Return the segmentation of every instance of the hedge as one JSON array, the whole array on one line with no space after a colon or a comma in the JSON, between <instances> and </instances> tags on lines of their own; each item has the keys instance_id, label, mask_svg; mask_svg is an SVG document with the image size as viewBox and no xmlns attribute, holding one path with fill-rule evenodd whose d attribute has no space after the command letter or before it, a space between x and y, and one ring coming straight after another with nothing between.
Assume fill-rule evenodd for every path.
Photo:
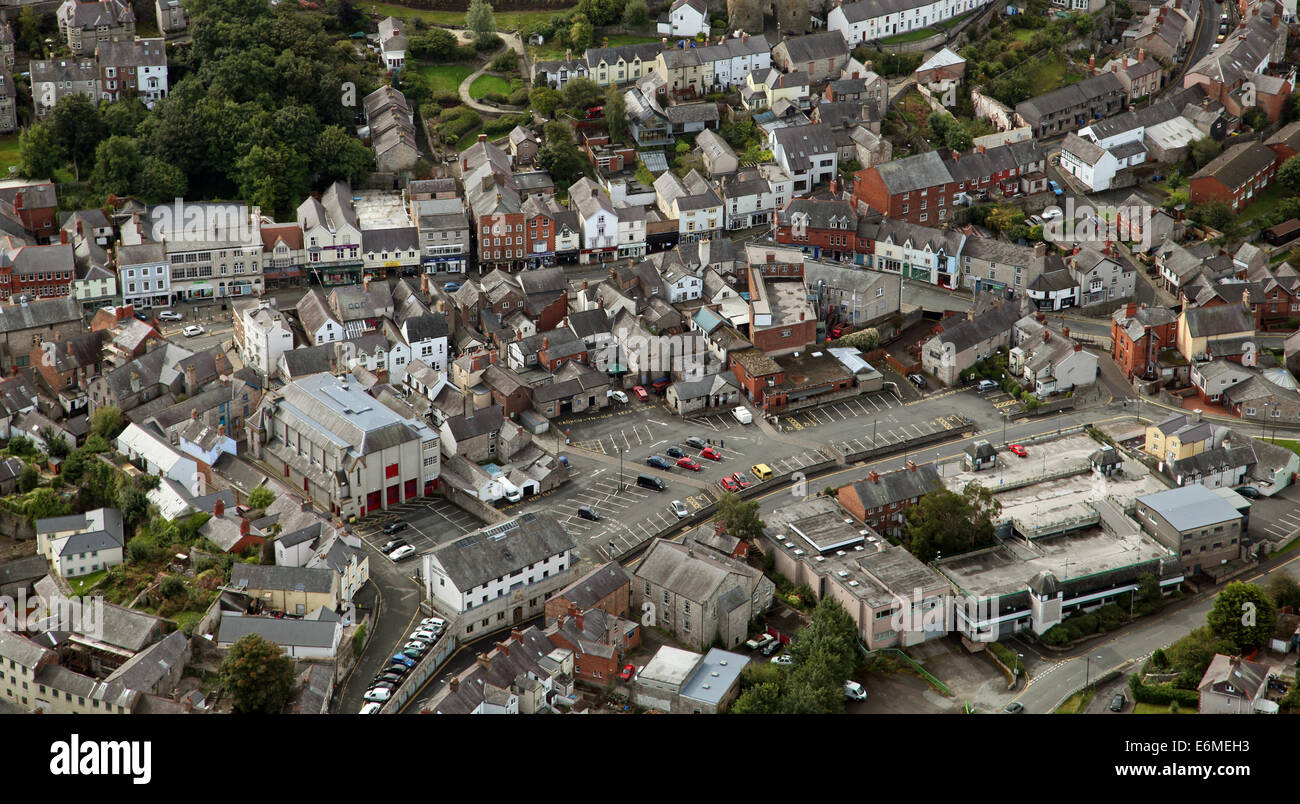
<instances>
[{"instance_id":1,"label":"hedge","mask_svg":"<svg viewBox=\"0 0 1300 804\"><path fill-rule=\"evenodd\" d=\"M1178 689L1167 683L1156 685L1145 685L1140 682L1138 674L1130 676L1129 685L1136 702L1165 706L1176 700L1181 705L1199 706L1199 694L1193 690Z\"/></svg>"}]
</instances>

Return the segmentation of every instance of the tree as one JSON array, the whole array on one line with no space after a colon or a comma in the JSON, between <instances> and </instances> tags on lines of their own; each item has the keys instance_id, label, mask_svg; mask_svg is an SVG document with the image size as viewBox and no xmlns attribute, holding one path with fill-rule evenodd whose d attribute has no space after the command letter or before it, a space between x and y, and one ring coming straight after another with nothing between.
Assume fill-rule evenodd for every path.
<instances>
[{"instance_id":1,"label":"tree","mask_svg":"<svg viewBox=\"0 0 1300 804\"><path fill-rule=\"evenodd\" d=\"M18 488L20 492L26 493L36 488L40 482L40 473L32 464L25 464L18 481Z\"/></svg>"},{"instance_id":2,"label":"tree","mask_svg":"<svg viewBox=\"0 0 1300 804\"><path fill-rule=\"evenodd\" d=\"M1215 198L1203 204L1192 207L1188 211L1188 216L1195 221L1220 231L1231 223L1235 214L1232 208L1225 200Z\"/></svg>"},{"instance_id":3,"label":"tree","mask_svg":"<svg viewBox=\"0 0 1300 804\"><path fill-rule=\"evenodd\" d=\"M107 132L94 100L85 95L75 93L64 96L57 102L51 117L55 139L72 163L75 177L80 180L80 167L93 164L96 148Z\"/></svg>"},{"instance_id":4,"label":"tree","mask_svg":"<svg viewBox=\"0 0 1300 804\"><path fill-rule=\"evenodd\" d=\"M54 490L48 487L38 487L24 495L22 503L22 514L34 523L35 520L67 515L73 511L71 503Z\"/></svg>"},{"instance_id":5,"label":"tree","mask_svg":"<svg viewBox=\"0 0 1300 804\"><path fill-rule=\"evenodd\" d=\"M109 405L97 409L91 416L89 422L91 432L100 436L106 440L111 441L117 437L124 427L122 411L115 406Z\"/></svg>"},{"instance_id":6,"label":"tree","mask_svg":"<svg viewBox=\"0 0 1300 804\"><path fill-rule=\"evenodd\" d=\"M1285 115L1287 122L1291 122L1300 119L1300 90L1290 94L1287 99L1285 107Z\"/></svg>"},{"instance_id":7,"label":"tree","mask_svg":"<svg viewBox=\"0 0 1300 804\"><path fill-rule=\"evenodd\" d=\"M373 163L372 151L358 139L340 126L327 126L321 133L316 142L312 162L318 170L316 183L321 187L330 184L341 179L356 185L370 169Z\"/></svg>"},{"instance_id":8,"label":"tree","mask_svg":"<svg viewBox=\"0 0 1300 804\"><path fill-rule=\"evenodd\" d=\"M609 135L613 142L624 142L628 136L628 118L626 105L622 91L615 85L611 85L607 92L603 110Z\"/></svg>"},{"instance_id":9,"label":"tree","mask_svg":"<svg viewBox=\"0 0 1300 804\"><path fill-rule=\"evenodd\" d=\"M53 125L51 121L45 120L34 124L21 134L19 138L20 157L19 162L19 170L26 177L32 179L48 179L67 162L67 157L54 135Z\"/></svg>"},{"instance_id":10,"label":"tree","mask_svg":"<svg viewBox=\"0 0 1300 804\"><path fill-rule=\"evenodd\" d=\"M43 427L40 431L41 440L45 442L47 452L51 457L61 459L65 458L69 453L71 449L65 438L51 427Z\"/></svg>"},{"instance_id":11,"label":"tree","mask_svg":"<svg viewBox=\"0 0 1300 804\"><path fill-rule=\"evenodd\" d=\"M445 29L435 27L413 37L410 41L411 53L419 58L435 61L450 61L458 56L459 44L454 34Z\"/></svg>"},{"instance_id":12,"label":"tree","mask_svg":"<svg viewBox=\"0 0 1300 804\"><path fill-rule=\"evenodd\" d=\"M282 214L290 212L310 190L310 162L307 155L296 150L291 145L255 145L245 154L237 159L235 165L235 176L241 196L250 203L258 205L265 211L274 211Z\"/></svg>"},{"instance_id":13,"label":"tree","mask_svg":"<svg viewBox=\"0 0 1300 804\"><path fill-rule=\"evenodd\" d=\"M972 480L959 495L947 489L938 489L922 496L919 502L906 512L902 544L923 563L933 561L939 554L954 555L990 545L994 542L992 519L1001 512L1001 504L994 499L991 491Z\"/></svg>"},{"instance_id":14,"label":"tree","mask_svg":"<svg viewBox=\"0 0 1300 804\"><path fill-rule=\"evenodd\" d=\"M473 32L475 40L496 32L497 28L491 4L483 0L471 0L466 15L466 27Z\"/></svg>"},{"instance_id":15,"label":"tree","mask_svg":"<svg viewBox=\"0 0 1300 804\"><path fill-rule=\"evenodd\" d=\"M825 668L835 680L835 688L842 695L842 682L851 676L857 664L857 645L856 628L852 618L834 597L827 595L820 600L814 610L809 624L799 629L786 651L794 661L796 677L815 656L825 662Z\"/></svg>"},{"instance_id":16,"label":"tree","mask_svg":"<svg viewBox=\"0 0 1300 804\"><path fill-rule=\"evenodd\" d=\"M879 332L874 328L867 328L862 330L848 334L838 340L839 346L856 348L865 351L871 351L878 347L880 342Z\"/></svg>"},{"instance_id":17,"label":"tree","mask_svg":"<svg viewBox=\"0 0 1300 804\"><path fill-rule=\"evenodd\" d=\"M578 77L568 81L560 93L565 106L580 110L589 108L600 104L605 95L605 91L591 79Z\"/></svg>"},{"instance_id":18,"label":"tree","mask_svg":"<svg viewBox=\"0 0 1300 804\"><path fill-rule=\"evenodd\" d=\"M184 197L188 188L188 180L186 174L176 167L156 157L150 156L145 159L137 178L136 193L148 201L157 202L164 202L177 198Z\"/></svg>"},{"instance_id":19,"label":"tree","mask_svg":"<svg viewBox=\"0 0 1300 804\"><path fill-rule=\"evenodd\" d=\"M135 138L115 134L100 142L95 151L93 174L93 185L97 193L105 195L111 194L125 196L130 194L136 185L137 176L143 165L143 159Z\"/></svg>"},{"instance_id":20,"label":"tree","mask_svg":"<svg viewBox=\"0 0 1300 804\"><path fill-rule=\"evenodd\" d=\"M1287 607L1300 608L1300 585L1286 573L1278 572L1270 579L1265 590L1278 609Z\"/></svg>"},{"instance_id":21,"label":"tree","mask_svg":"<svg viewBox=\"0 0 1300 804\"><path fill-rule=\"evenodd\" d=\"M959 121L955 121L949 127L945 139L945 145L949 150L960 153L971 149L973 145L972 138L966 126Z\"/></svg>"},{"instance_id":22,"label":"tree","mask_svg":"<svg viewBox=\"0 0 1300 804\"><path fill-rule=\"evenodd\" d=\"M255 634L248 634L234 643L220 665L220 677L224 686L232 692L235 711L246 714L279 714L289 698L293 681L293 662L283 654L279 646Z\"/></svg>"},{"instance_id":23,"label":"tree","mask_svg":"<svg viewBox=\"0 0 1300 804\"><path fill-rule=\"evenodd\" d=\"M650 18L649 10L645 0L628 0L624 7L623 16L623 21L624 25L630 28L640 28L648 25Z\"/></svg>"},{"instance_id":24,"label":"tree","mask_svg":"<svg viewBox=\"0 0 1300 804\"><path fill-rule=\"evenodd\" d=\"M1267 113L1260 106L1253 106L1245 111L1242 116L1242 122L1251 128L1257 131L1267 127L1269 120Z\"/></svg>"},{"instance_id":25,"label":"tree","mask_svg":"<svg viewBox=\"0 0 1300 804\"><path fill-rule=\"evenodd\" d=\"M568 35L569 44L576 50L585 50L591 46L594 38L594 27L585 15L575 13Z\"/></svg>"},{"instance_id":26,"label":"tree","mask_svg":"<svg viewBox=\"0 0 1300 804\"><path fill-rule=\"evenodd\" d=\"M133 137L142 121L148 116L149 110L137 97L109 104L103 111L103 117L106 136L122 136Z\"/></svg>"},{"instance_id":27,"label":"tree","mask_svg":"<svg viewBox=\"0 0 1300 804\"><path fill-rule=\"evenodd\" d=\"M1284 161L1280 168L1278 169L1277 178L1283 185L1293 192L1300 192L1300 156L1294 155Z\"/></svg>"},{"instance_id":28,"label":"tree","mask_svg":"<svg viewBox=\"0 0 1300 804\"><path fill-rule=\"evenodd\" d=\"M558 186L566 187L585 175L589 165L571 141L552 142L548 139L546 144L539 150L537 158L539 166L550 174Z\"/></svg>"},{"instance_id":29,"label":"tree","mask_svg":"<svg viewBox=\"0 0 1300 804\"><path fill-rule=\"evenodd\" d=\"M781 714L784 710L782 691L779 684L771 682L758 684L748 689L740 695L732 705L730 710L732 714Z\"/></svg>"},{"instance_id":30,"label":"tree","mask_svg":"<svg viewBox=\"0 0 1300 804\"><path fill-rule=\"evenodd\" d=\"M758 143L752 143L746 147L740 155L740 161L744 164L760 164L771 162L774 158L772 152L764 148Z\"/></svg>"},{"instance_id":31,"label":"tree","mask_svg":"<svg viewBox=\"0 0 1300 804\"><path fill-rule=\"evenodd\" d=\"M250 508L257 509L265 509L271 505L275 498L274 492L269 488L265 486L258 486L251 491L248 496L248 504Z\"/></svg>"},{"instance_id":32,"label":"tree","mask_svg":"<svg viewBox=\"0 0 1300 804\"><path fill-rule=\"evenodd\" d=\"M724 492L717 504L718 508L717 520L725 525L725 530L728 535L753 544L762 536L765 525L759 514L759 505L757 501L744 501L732 492Z\"/></svg>"},{"instance_id":33,"label":"tree","mask_svg":"<svg viewBox=\"0 0 1300 804\"><path fill-rule=\"evenodd\" d=\"M1259 586L1238 581L1229 583L1218 595L1212 608L1207 615L1207 625L1212 636L1226 641L1235 647L1234 654L1239 654L1264 644L1273 632L1277 617L1273 602Z\"/></svg>"},{"instance_id":34,"label":"tree","mask_svg":"<svg viewBox=\"0 0 1300 804\"><path fill-rule=\"evenodd\" d=\"M562 101L562 97L559 91L546 86L541 86L533 89L529 94L529 101L532 109L544 117L552 117L557 107Z\"/></svg>"},{"instance_id":35,"label":"tree","mask_svg":"<svg viewBox=\"0 0 1300 804\"><path fill-rule=\"evenodd\" d=\"M957 122L951 115L937 111L930 114L927 119L927 124L932 132L938 140L942 141L946 139L948 131L952 125Z\"/></svg>"},{"instance_id":36,"label":"tree","mask_svg":"<svg viewBox=\"0 0 1300 804\"><path fill-rule=\"evenodd\" d=\"M1221 147L1217 141L1209 137L1204 137L1193 142L1189 148L1190 154L1195 165L1199 169L1214 159L1220 153Z\"/></svg>"}]
</instances>

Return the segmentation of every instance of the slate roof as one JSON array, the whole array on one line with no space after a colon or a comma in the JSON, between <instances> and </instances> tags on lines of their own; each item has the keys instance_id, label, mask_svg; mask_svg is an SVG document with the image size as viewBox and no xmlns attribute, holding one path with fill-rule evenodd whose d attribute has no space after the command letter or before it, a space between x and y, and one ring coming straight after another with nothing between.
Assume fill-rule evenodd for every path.
<instances>
[{"instance_id":1,"label":"slate roof","mask_svg":"<svg viewBox=\"0 0 1300 804\"><path fill-rule=\"evenodd\" d=\"M1198 484L1194 484L1138 497L1138 500L1166 519L1172 527L1181 532L1240 518L1240 514L1233 506L1212 490Z\"/></svg>"},{"instance_id":2,"label":"slate roof","mask_svg":"<svg viewBox=\"0 0 1300 804\"><path fill-rule=\"evenodd\" d=\"M829 126L821 123L802 126L789 126L775 130L773 136L783 152L790 171L805 171L813 167L812 158L838 152L834 135Z\"/></svg>"},{"instance_id":3,"label":"slate roof","mask_svg":"<svg viewBox=\"0 0 1300 804\"><path fill-rule=\"evenodd\" d=\"M340 631L340 623L328 620L315 620L292 618L278 618L244 615L233 611L222 614L217 636L218 644L232 644L248 634L257 634L266 640L281 646L316 648L330 648L334 646L334 635Z\"/></svg>"},{"instance_id":4,"label":"slate roof","mask_svg":"<svg viewBox=\"0 0 1300 804\"><path fill-rule=\"evenodd\" d=\"M943 322L944 331L936 336L943 343L953 343L957 354L998 334L1007 332L1021 316L1016 304L1000 304L976 315L971 319L963 319L953 325Z\"/></svg>"},{"instance_id":5,"label":"slate roof","mask_svg":"<svg viewBox=\"0 0 1300 804\"><path fill-rule=\"evenodd\" d=\"M432 555L458 589L464 592L558 554L573 550L577 545L575 540L550 514L525 514L510 521L478 530L435 549Z\"/></svg>"},{"instance_id":6,"label":"slate roof","mask_svg":"<svg viewBox=\"0 0 1300 804\"><path fill-rule=\"evenodd\" d=\"M272 565L260 565L238 563L232 566L230 586L250 590L262 590L299 591L311 593L329 593L332 589L334 574L332 570Z\"/></svg>"},{"instance_id":7,"label":"slate roof","mask_svg":"<svg viewBox=\"0 0 1300 804\"><path fill-rule=\"evenodd\" d=\"M1184 324L1192 337L1199 338L1203 337L1210 338L1231 333L1254 331L1254 324L1244 308L1236 304L1188 309L1183 312Z\"/></svg>"},{"instance_id":8,"label":"slate roof","mask_svg":"<svg viewBox=\"0 0 1300 804\"><path fill-rule=\"evenodd\" d=\"M592 570L555 594L566 599L583 611L590 609L621 587L631 583L631 578L618 562L609 562Z\"/></svg>"},{"instance_id":9,"label":"slate roof","mask_svg":"<svg viewBox=\"0 0 1300 804\"><path fill-rule=\"evenodd\" d=\"M0 333L5 333L43 327L49 327L81 319L81 313L76 299L69 297L65 298L31 300L25 304L17 303L0 307Z\"/></svg>"},{"instance_id":10,"label":"slate roof","mask_svg":"<svg viewBox=\"0 0 1300 804\"><path fill-rule=\"evenodd\" d=\"M925 465L918 467L915 471L903 469L878 475L878 482L872 482L869 478L851 485L854 492L866 510L878 507L890 505L921 496L942 487L942 480L933 466Z\"/></svg>"},{"instance_id":11,"label":"slate roof","mask_svg":"<svg viewBox=\"0 0 1300 804\"><path fill-rule=\"evenodd\" d=\"M793 37L785 40L776 47L785 49L791 64L801 64L807 62L842 57L847 58L849 51L844 36L836 31Z\"/></svg>"},{"instance_id":12,"label":"slate roof","mask_svg":"<svg viewBox=\"0 0 1300 804\"><path fill-rule=\"evenodd\" d=\"M1194 174L1192 180L1211 177L1216 179L1229 189L1236 189L1243 186L1257 173L1268 168L1276 158L1275 151L1256 141L1251 141L1238 144L1230 147Z\"/></svg>"},{"instance_id":13,"label":"slate roof","mask_svg":"<svg viewBox=\"0 0 1300 804\"><path fill-rule=\"evenodd\" d=\"M937 152L930 151L914 156L888 162L874 167L889 193L893 195L931 187L944 185L954 181L947 166Z\"/></svg>"},{"instance_id":14,"label":"slate roof","mask_svg":"<svg viewBox=\"0 0 1300 804\"><path fill-rule=\"evenodd\" d=\"M752 583L760 575L758 571L741 562L725 558L715 553L692 549L685 545L656 539L634 572L635 583L647 581L672 592L688 600L704 605L731 590L729 574L746 575Z\"/></svg>"},{"instance_id":15,"label":"slate roof","mask_svg":"<svg viewBox=\"0 0 1300 804\"><path fill-rule=\"evenodd\" d=\"M501 428L504 418L503 408L499 405L491 405L485 408L474 411L473 416L460 415L449 417L445 422L454 439L459 442L489 433Z\"/></svg>"},{"instance_id":16,"label":"slate roof","mask_svg":"<svg viewBox=\"0 0 1300 804\"><path fill-rule=\"evenodd\" d=\"M1030 99L1017 104L1014 110L1033 125L1048 115L1058 113L1074 107L1083 105L1111 93L1124 93L1123 87L1118 77L1114 73L1106 72Z\"/></svg>"}]
</instances>

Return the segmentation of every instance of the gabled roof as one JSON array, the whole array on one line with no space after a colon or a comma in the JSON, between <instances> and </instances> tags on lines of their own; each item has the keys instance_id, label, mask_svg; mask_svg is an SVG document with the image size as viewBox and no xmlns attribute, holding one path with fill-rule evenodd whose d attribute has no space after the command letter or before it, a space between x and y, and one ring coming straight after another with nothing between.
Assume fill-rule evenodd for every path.
<instances>
[{"instance_id":1,"label":"gabled roof","mask_svg":"<svg viewBox=\"0 0 1300 804\"><path fill-rule=\"evenodd\" d=\"M432 553L433 560L442 568L458 590L466 592L493 580L508 575L522 568L575 549L576 541L551 514L525 514L506 522L481 529L436 548Z\"/></svg>"}]
</instances>

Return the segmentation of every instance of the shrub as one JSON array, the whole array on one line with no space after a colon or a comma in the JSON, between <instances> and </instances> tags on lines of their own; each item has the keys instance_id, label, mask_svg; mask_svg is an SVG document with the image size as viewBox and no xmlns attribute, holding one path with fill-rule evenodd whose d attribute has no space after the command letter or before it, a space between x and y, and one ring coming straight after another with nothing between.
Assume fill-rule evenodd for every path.
<instances>
[{"instance_id":1,"label":"shrub","mask_svg":"<svg viewBox=\"0 0 1300 804\"><path fill-rule=\"evenodd\" d=\"M520 88L512 91L508 98L509 105L516 106L527 106L528 102L529 90L525 88Z\"/></svg>"},{"instance_id":2,"label":"shrub","mask_svg":"<svg viewBox=\"0 0 1300 804\"><path fill-rule=\"evenodd\" d=\"M1195 689L1179 689L1169 684L1145 685L1141 683L1137 674L1130 676L1129 685L1135 701L1161 706L1166 706L1176 702L1194 707L1199 705L1199 695Z\"/></svg>"},{"instance_id":3,"label":"shrub","mask_svg":"<svg viewBox=\"0 0 1300 804\"><path fill-rule=\"evenodd\" d=\"M498 53L489 63L489 70L496 72L512 72L516 70L518 65L517 57L513 50Z\"/></svg>"},{"instance_id":4,"label":"shrub","mask_svg":"<svg viewBox=\"0 0 1300 804\"><path fill-rule=\"evenodd\" d=\"M473 43L473 48L480 52L484 52L499 49L504 43L501 37L495 33L488 33L490 34L481 35L476 38Z\"/></svg>"},{"instance_id":5,"label":"shrub","mask_svg":"<svg viewBox=\"0 0 1300 804\"><path fill-rule=\"evenodd\" d=\"M482 100L493 103L504 105L508 103L508 97L502 93L492 92L488 92L483 96Z\"/></svg>"}]
</instances>

